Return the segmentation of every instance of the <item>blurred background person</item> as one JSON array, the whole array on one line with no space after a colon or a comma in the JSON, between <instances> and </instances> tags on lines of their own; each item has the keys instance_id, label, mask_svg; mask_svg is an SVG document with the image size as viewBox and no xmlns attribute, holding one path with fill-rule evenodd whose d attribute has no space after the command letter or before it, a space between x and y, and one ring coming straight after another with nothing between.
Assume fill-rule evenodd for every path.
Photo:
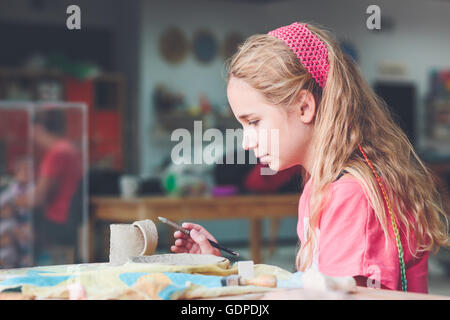
<instances>
[{"instance_id":1,"label":"blurred background person","mask_svg":"<svg viewBox=\"0 0 450 320\"><path fill-rule=\"evenodd\" d=\"M18 159L14 164L14 177L12 181L0 194L0 268L12 268L29 267L33 265L33 249L32 218L30 211L26 208L17 205L15 201L21 197L28 196L32 186L31 181L31 159L24 157Z\"/></svg>"},{"instance_id":2,"label":"blurred background person","mask_svg":"<svg viewBox=\"0 0 450 320\"><path fill-rule=\"evenodd\" d=\"M38 169L33 196L24 196L18 202L21 206L33 208L34 214L35 246L35 256L38 264L44 264L49 250L56 246L73 246L74 256L77 249L77 235L78 225L81 219L81 199L80 195L81 191L82 166L80 153L70 140L65 137L66 123L64 110L48 110L38 111L33 120L33 135L36 152L42 155L38 164ZM28 199L33 199L32 204Z\"/></svg>"}]
</instances>

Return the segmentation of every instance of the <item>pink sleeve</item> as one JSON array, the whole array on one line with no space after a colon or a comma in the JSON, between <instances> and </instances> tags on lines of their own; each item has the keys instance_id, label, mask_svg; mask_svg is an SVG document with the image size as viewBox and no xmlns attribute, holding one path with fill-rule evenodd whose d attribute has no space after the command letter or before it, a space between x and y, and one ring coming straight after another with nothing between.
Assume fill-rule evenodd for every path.
<instances>
[{"instance_id":1,"label":"pink sleeve","mask_svg":"<svg viewBox=\"0 0 450 320\"><path fill-rule=\"evenodd\" d=\"M350 276L365 275L364 264L364 260L367 244L367 227L369 204L362 188L357 181L345 181L331 186L332 193L329 201L322 214L319 228L320 232L319 243L319 270L323 273L329 276Z\"/></svg>"}]
</instances>

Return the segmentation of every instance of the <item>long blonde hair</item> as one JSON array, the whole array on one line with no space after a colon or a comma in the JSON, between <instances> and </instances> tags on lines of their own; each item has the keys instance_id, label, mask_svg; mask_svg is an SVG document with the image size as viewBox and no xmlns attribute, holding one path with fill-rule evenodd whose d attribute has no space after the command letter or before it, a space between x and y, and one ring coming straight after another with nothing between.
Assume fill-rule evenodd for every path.
<instances>
[{"instance_id":1,"label":"long blonde hair","mask_svg":"<svg viewBox=\"0 0 450 320\"><path fill-rule=\"evenodd\" d=\"M398 224L406 230L406 239L410 239L410 231L413 231L417 252L410 252L415 256L420 252L435 250L442 246L449 247L448 226L448 217L434 177L418 156L406 135L395 122L387 106L373 91L363 77L354 61L342 52L336 40L323 28L308 24L308 28L326 44L330 68L324 89L320 88L295 55L285 43L271 35L261 34L251 36L242 44L228 63L228 79L235 77L242 79L261 93L268 102L277 106L287 108L297 101L300 90L307 89L314 94L318 106L314 121L314 131L311 143L314 162L310 175L303 169L303 185L312 177L309 225L296 259L297 270L304 270L312 266L313 254L318 240L314 231L319 224L321 213L327 201L327 190L343 169L358 180L365 192L385 235L385 246L396 242L389 235L390 219L384 208L384 201L373 173L358 149L358 142L388 187L388 196Z\"/></svg>"}]
</instances>

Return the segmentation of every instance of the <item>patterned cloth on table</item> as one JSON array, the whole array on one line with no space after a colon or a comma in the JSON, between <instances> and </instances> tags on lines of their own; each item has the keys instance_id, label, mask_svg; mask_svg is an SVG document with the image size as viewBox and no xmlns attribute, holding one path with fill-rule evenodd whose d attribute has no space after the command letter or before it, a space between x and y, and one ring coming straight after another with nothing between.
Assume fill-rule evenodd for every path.
<instances>
[{"instance_id":1,"label":"patterned cloth on table","mask_svg":"<svg viewBox=\"0 0 450 320\"><path fill-rule=\"evenodd\" d=\"M185 266L138 263L127 263L121 266L112 266L108 264L89 264L58 266L41 267L0 271L0 291L19 287L23 295L32 298L54 298L65 299L69 298L69 285L76 283L81 284L86 292L87 299L150 299L165 300L203 298L270 291L271 288L252 286L230 286L222 287L220 278L238 273L237 263L231 266L226 259L223 263L204 265L193 265ZM255 276L263 274L274 274L278 280L287 280L292 273L275 266L259 264L254 267Z\"/></svg>"}]
</instances>

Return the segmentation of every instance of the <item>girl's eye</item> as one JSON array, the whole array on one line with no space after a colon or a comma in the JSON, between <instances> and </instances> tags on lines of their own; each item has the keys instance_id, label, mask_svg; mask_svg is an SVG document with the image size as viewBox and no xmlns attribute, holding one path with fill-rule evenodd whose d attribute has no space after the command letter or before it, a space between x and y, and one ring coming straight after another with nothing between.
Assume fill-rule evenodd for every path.
<instances>
[{"instance_id":1,"label":"girl's eye","mask_svg":"<svg viewBox=\"0 0 450 320\"><path fill-rule=\"evenodd\" d=\"M256 125L259 121L260 120L256 120L252 121L249 121L249 125Z\"/></svg>"}]
</instances>

